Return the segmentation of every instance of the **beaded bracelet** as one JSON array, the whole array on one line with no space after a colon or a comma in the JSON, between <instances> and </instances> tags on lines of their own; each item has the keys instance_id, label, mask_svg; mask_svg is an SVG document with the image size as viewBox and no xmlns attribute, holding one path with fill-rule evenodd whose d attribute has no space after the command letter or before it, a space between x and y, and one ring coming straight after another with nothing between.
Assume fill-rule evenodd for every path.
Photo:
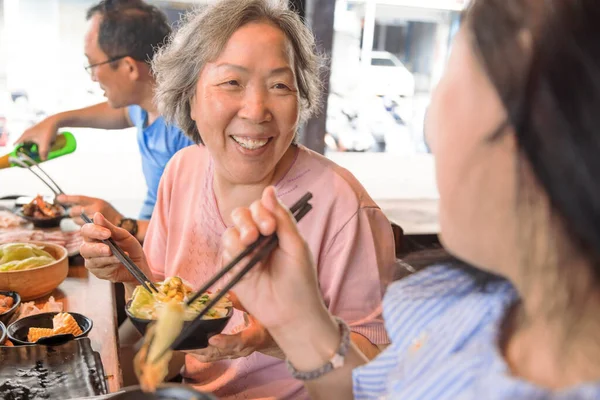
<instances>
[{"instance_id":1,"label":"beaded bracelet","mask_svg":"<svg viewBox=\"0 0 600 400\"><path fill-rule=\"evenodd\" d=\"M334 318L338 325L341 335L341 340L340 345L334 356L324 365L321 367L312 371L305 372L299 371L293 366L289 360L286 360L286 364L288 369L294 378L296 379L305 381L317 379L333 370L340 368L344 365L345 359L350 343L350 328L344 321L336 317Z\"/></svg>"}]
</instances>

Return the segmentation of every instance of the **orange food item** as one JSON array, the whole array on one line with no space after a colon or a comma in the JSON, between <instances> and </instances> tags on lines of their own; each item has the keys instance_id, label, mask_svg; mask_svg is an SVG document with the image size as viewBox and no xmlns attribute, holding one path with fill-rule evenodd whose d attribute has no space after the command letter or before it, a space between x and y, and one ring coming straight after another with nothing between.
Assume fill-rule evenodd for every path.
<instances>
[{"instance_id":1,"label":"orange food item","mask_svg":"<svg viewBox=\"0 0 600 400\"><path fill-rule=\"evenodd\" d=\"M31 327L33 328L29 328L27 339L28 341L34 343L41 338L44 337L54 336L54 332L53 329L49 328L39 328Z\"/></svg>"},{"instance_id":2,"label":"orange food item","mask_svg":"<svg viewBox=\"0 0 600 400\"><path fill-rule=\"evenodd\" d=\"M28 333L28 341L34 343L41 338L62 334L71 334L75 336L80 336L83 332L71 314L62 312L53 317L53 328L42 328L30 327Z\"/></svg>"},{"instance_id":3,"label":"orange food item","mask_svg":"<svg viewBox=\"0 0 600 400\"><path fill-rule=\"evenodd\" d=\"M0 295L0 314L8 311L14 304L14 300L11 296Z\"/></svg>"},{"instance_id":4,"label":"orange food item","mask_svg":"<svg viewBox=\"0 0 600 400\"><path fill-rule=\"evenodd\" d=\"M72 334L75 336L81 335L83 333L81 329L71 314L62 312L56 315L53 319L53 326L55 335L62 334Z\"/></svg>"}]
</instances>

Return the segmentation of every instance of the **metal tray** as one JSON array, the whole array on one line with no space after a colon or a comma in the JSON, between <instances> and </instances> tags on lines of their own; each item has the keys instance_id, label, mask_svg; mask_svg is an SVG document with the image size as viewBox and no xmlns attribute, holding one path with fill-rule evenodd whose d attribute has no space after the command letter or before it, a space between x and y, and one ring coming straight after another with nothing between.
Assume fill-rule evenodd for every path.
<instances>
[{"instance_id":1,"label":"metal tray","mask_svg":"<svg viewBox=\"0 0 600 400\"><path fill-rule=\"evenodd\" d=\"M44 346L36 345L9 347L0 347L0 398L7 400L30 400L69 399L107 394L108 389L101 360L99 354L93 351L89 338L79 338L58 346Z\"/></svg>"}]
</instances>

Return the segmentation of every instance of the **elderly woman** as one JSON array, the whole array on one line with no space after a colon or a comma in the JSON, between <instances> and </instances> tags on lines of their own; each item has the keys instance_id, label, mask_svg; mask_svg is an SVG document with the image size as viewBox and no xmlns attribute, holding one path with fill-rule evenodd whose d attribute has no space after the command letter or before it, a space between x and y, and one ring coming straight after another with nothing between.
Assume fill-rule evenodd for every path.
<instances>
[{"instance_id":1,"label":"elderly woman","mask_svg":"<svg viewBox=\"0 0 600 400\"><path fill-rule=\"evenodd\" d=\"M267 186L276 186L280 201L290 206L307 191L314 193L313 210L299 225L314 258L320 289L316 296L327 305L329 312L350 322L352 341L366 354L374 356L388 341L381 317L382 288L394 262L393 236L388 220L352 175L325 158L295 143L298 125L316 109L319 97L319 57L315 54L313 37L295 13L269 0L224 0L191 15L153 62L158 84L156 99L161 114L175 122L198 144L179 152L168 165L160 184L158 199L143 248L127 233L113 226L99 214L81 230L87 242L81 248L87 267L99 277L125 283L130 293L136 282L111 254L109 248L98 241L112 236L140 267L155 280L178 275L197 288L221 267L221 237L228 227L249 216L245 210L234 211L258 198ZM283 355L266 330L252 317L238 312L226 334L211 338L209 347L186 355L184 381L224 398L306 398L303 386L291 377L283 361ZM295 307L302 307L309 299L303 299Z\"/></svg>"},{"instance_id":2,"label":"elderly woman","mask_svg":"<svg viewBox=\"0 0 600 400\"><path fill-rule=\"evenodd\" d=\"M600 142L599 138L600 120L600 8L597 1L473 0L456 40L448 67L433 97L426 128L436 159L442 238L449 251L477 268L438 265L391 285L384 301L384 315L392 343L376 360L366 365L366 357L347 340L347 325L334 317L318 299L318 279L308 249L287 212L269 188L247 211L237 211L236 226L225 235L225 260L238 253L260 233L267 235L276 231L280 245L266 265L254 270L234 289L241 302L267 328L286 355L295 376L304 380L314 399L600 399L600 287Z\"/></svg>"}]
</instances>

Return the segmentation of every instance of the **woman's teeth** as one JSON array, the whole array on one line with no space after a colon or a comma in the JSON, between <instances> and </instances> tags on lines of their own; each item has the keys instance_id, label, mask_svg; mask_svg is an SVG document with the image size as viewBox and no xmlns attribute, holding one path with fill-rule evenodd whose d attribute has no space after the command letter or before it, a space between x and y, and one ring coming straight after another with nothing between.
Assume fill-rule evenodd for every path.
<instances>
[{"instance_id":1,"label":"woman's teeth","mask_svg":"<svg viewBox=\"0 0 600 400\"><path fill-rule=\"evenodd\" d=\"M242 137L236 136L232 136L233 140L235 141L241 146L246 149L251 150L255 150L260 148L264 146L268 143L269 139L253 139Z\"/></svg>"}]
</instances>

